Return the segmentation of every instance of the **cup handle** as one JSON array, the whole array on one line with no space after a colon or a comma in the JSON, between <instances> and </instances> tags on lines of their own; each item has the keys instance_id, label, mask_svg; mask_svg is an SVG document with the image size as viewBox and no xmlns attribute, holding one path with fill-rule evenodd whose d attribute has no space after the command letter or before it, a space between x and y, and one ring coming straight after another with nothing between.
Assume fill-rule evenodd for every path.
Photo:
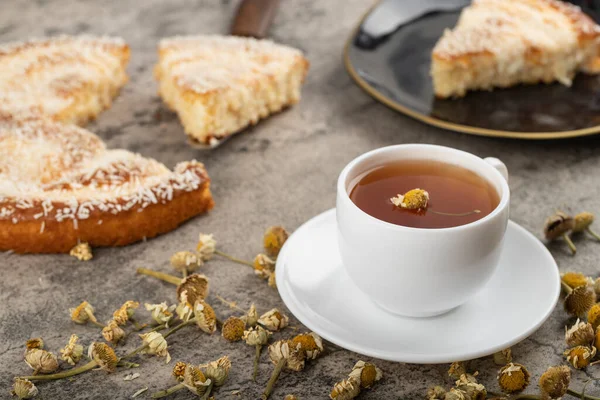
<instances>
[{"instance_id":1,"label":"cup handle","mask_svg":"<svg viewBox=\"0 0 600 400\"><path fill-rule=\"evenodd\" d=\"M496 169L504 178L508 183L509 177L508 170L506 166L502 161L497 158L493 157L487 157L483 160L486 162Z\"/></svg>"}]
</instances>

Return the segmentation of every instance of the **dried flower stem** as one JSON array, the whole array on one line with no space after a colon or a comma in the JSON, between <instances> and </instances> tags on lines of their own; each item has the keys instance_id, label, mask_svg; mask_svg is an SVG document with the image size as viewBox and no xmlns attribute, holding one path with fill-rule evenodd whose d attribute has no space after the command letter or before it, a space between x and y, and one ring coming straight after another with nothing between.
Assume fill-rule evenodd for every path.
<instances>
[{"instance_id":1,"label":"dried flower stem","mask_svg":"<svg viewBox=\"0 0 600 400\"><path fill-rule=\"evenodd\" d=\"M165 339L179 330L184 327L193 323L197 320L193 318L189 320L178 325L165 333L163 336ZM122 357L119 359L121 360L132 357L133 356L144 350L149 346L147 345L143 345L133 350Z\"/></svg>"},{"instance_id":2,"label":"dried flower stem","mask_svg":"<svg viewBox=\"0 0 600 400\"><path fill-rule=\"evenodd\" d=\"M141 365L136 363L126 361L124 360L120 360L117 365L118 367L131 368L137 368Z\"/></svg>"},{"instance_id":3,"label":"dried flower stem","mask_svg":"<svg viewBox=\"0 0 600 400\"><path fill-rule=\"evenodd\" d=\"M157 398L161 398L165 397L182 389L186 387L181 382L180 384L173 386L169 388L152 394L151 397L155 399Z\"/></svg>"},{"instance_id":4,"label":"dried flower stem","mask_svg":"<svg viewBox=\"0 0 600 400\"><path fill-rule=\"evenodd\" d=\"M258 372L258 368L259 362L262 346L260 345L256 345L256 351L255 355L253 373L252 378L255 383L256 379Z\"/></svg>"},{"instance_id":5,"label":"dried flower stem","mask_svg":"<svg viewBox=\"0 0 600 400\"><path fill-rule=\"evenodd\" d=\"M166 324L161 324L156 326L152 329L145 333L156 332L162 330L166 328Z\"/></svg>"},{"instance_id":6,"label":"dried flower stem","mask_svg":"<svg viewBox=\"0 0 600 400\"><path fill-rule=\"evenodd\" d=\"M430 209L429 211L433 213L438 215L449 216L454 216L459 217L468 216L473 214L477 214L481 213L481 211L477 209L468 212L462 213L451 213L441 212L433 210Z\"/></svg>"},{"instance_id":7,"label":"dried flower stem","mask_svg":"<svg viewBox=\"0 0 600 400\"><path fill-rule=\"evenodd\" d=\"M22 379L27 379L32 381L37 380L56 380L73 376L86 372L93 369L98 365L96 361L91 361L86 364L82 366L58 373L46 375L39 375L18 377Z\"/></svg>"},{"instance_id":8,"label":"dried flower stem","mask_svg":"<svg viewBox=\"0 0 600 400\"><path fill-rule=\"evenodd\" d=\"M564 239L571 251L572 255L576 254L577 249L576 248L576 247L572 241L568 233L564 233L563 236Z\"/></svg>"},{"instance_id":9,"label":"dried flower stem","mask_svg":"<svg viewBox=\"0 0 600 400\"><path fill-rule=\"evenodd\" d=\"M516 394L518 395L509 396L508 399L511 400L542 400L542 396L538 395L526 394ZM600 400L600 397L596 397L585 394L580 393L571 389L567 389L567 393L574 397L586 400ZM496 397L500 397L507 398L506 394L499 393L488 391L488 395Z\"/></svg>"},{"instance_id":10,"label":"dried flower stem","mask_svg":"<svg viewBox=\"0 0 600 400\"><path fill-rule=\"evenodd\" d=\"M588 228L590 227L586 228L586 231L596 239L599 241L600 241L600 235L599 235L590 228Z\"/></svg>"},{"instance_id":11,"label":"dried flower stem","mask_svg":"<svg viewBox=\"0 0 600 400\"><path fill-rule=\"evenodd\" d=\"M146 324L141 324L136 321L133 317L129 317L129 320L133 323L135 330L135 331L139 331L143 329L148 325Z\"/></svg>"},{"instance_id":12,"label":"dried flower stem","mask_svg":"<svg viewBox=\"0 0 600 400\"><path fill-rule=\"evenodd\" d=\"M172 284L178 285L181 283L182 279L169 274L144 268L139 268L135 271L139 274L148 275Z\"/></svg>"},{"instance_id":13,"label":"dried flower stem","mask_svg":"<svg viewBox=\"0 0 600 400\"><path fill-rule=\"evenodd\" d=\"M213 387L213 383L211 380L211 382L207 388L206 391L203 396L202 396L200 400L207 400L209 397Z\"/></svg>"},{"instance_id":14,"label":"dried flower stem","mask_svg":"<svg viewBox=\"0 0 600 400\"><path fill-rule=\"evenodd\" d=\"M248 312L238 306L237 306L235 302L232 302L227 300L221 296L217 294L213 295L220 301L224 304L231 308L231 309L235 309L244 313Z\"/></svg>"},{"instance_id":15,"label":"dried flower stem","mask_svg":"<svg viewBox=\"0 0 600 400\"><path fill-rule=\"evenodd\" d=\"M240 264L250 266L250 267L255 268L254 267L253 263L231 256L225 253L218 250L215 250L215 254L216 254L229 260Z\"/></svg>"},{"instance_id":16,"label":"dried flower stem","mask_svg":"<svg viewBox=\"0 0 600 400\"><path fill-rule=\"evenodd\" d=\"M101 323L96 320L91 320L91 319L88 321L95 325L101 328L104 328L105 326L105 325Z\"/></svg>"},{"instance_id":17,"label":"dried flower stem","mask_svg":"<svg viewBox=\"0 0 600 400\"><path fill-rule=\"evenodd\" d=\"M276 365L270 378L267 384L267 386L261 397L261 400L267 400L272 392L275 384L280 374L288 361L284 358L281 358Z\"/></svg>"}]
</instances>

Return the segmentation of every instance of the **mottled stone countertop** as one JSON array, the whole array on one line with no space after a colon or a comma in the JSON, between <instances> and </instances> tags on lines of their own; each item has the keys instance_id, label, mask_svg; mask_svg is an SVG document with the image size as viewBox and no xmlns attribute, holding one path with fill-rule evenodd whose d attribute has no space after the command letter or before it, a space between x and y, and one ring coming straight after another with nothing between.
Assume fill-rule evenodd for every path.
<instances>
[{"instance_id":1,"label":"mottled stone countertop","mask_svg":"<svg viewBox=\"0 0 600 400\"><path fill-rule=\"evenodd\" d=\"M213 151L204 152L188 147L177 117L166 109L157 95L152 73L158 39L166 36L199 33L226 33L237 2L210 0L130 1L2 0L0 16L0 42L45 35L90 33L123 36L131 46L130 81L112 107L89 126L112 147L122 147L157 159L171 167L180 161L196 158L204 162L212 178L216 209L161 237L124 248L97 249L93 261L83 263L64 255L21 256L0 253L0 398L7 398L12 376L30 372L23 360L23 345L27 338L42 336L51 350L58 351L75 332L85 344L101 338L97 329L71 323L67 310L86 298L104 321L126 299L152 303L175 300L173 286L134 274L139 266L169 271L168 260L173 251L194 248L199 231L214 233L222 249L248 259L260 251L263 230L269 225L282 224L292 231L311 217L335 205L335 180L342 167L354 157L372 148L401 143L434 143L502 159L511 171L512 219L538 235L545 217L557 207L600 212L600 154L598 137L552 142L530 142L469 136L433 128L394 112L374 101L353 83L342 66L342 47L352 28L370 3L359 0L297 0L283 2L270 34L277 41L303 49L312 63L300 104L259 124ZM249 379L254 350L242 343L227 344L219 335L209 336L191 328L169 339L172 359L201 363L228 354L234 363L229 382L217 392L217 398L230 398L230 391L240 390L239 398L256 399L273 369L264 352L257 384ZM70 380L38 384L43 399L125 399L145 385L150 390L139 398L149 398L149 393L171 385L171 366L155 358L141 356L140 378L128 383L122 379L130 370L110 374L94 371ZM325 357L309 365L303 373L283 373L273 397L279 399L291 392L304 399L325 398L333 384L347 374L357 359L370 359L332 346ZM284 307L276 290L268 288L249 268L216 259L203 268L210 278L213 291L245 308L253 301L262 311L272 307ZM445 365L411 365L377 361L386 376L375 388L360 395L364 399L421 399L427 387L435 383L450 384ZM560 306L536 333L513 348L515 360L528 366L534 381L527 392L536 392L535 382L547 366L562 362L564 326L569 318ZM600 257L600 244L589 240L580 242L577 257L571 257L564 245L550 246L562 271L573 269L597 276ZM496 367L489 357L472 363L489 389L496 390ZM587 376L600 376L595 366L586 372L576 372L573 387L580 387ZM234 312L210 298L222 319ZM171 398L191 398L191 393L181 392ZM132 349L138 342L132 337L125 346ZM141 318L150 318L145 310L139 312Z\"/></svg>"}]
</instances>

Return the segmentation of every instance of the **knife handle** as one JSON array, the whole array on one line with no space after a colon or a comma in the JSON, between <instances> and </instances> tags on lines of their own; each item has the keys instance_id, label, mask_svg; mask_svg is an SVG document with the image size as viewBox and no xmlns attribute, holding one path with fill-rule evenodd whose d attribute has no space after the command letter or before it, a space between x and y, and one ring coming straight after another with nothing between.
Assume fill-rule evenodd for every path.
<instances>
[{"instance_id":1,"label":"knife handle","mask_svg":"<svg viewBox=\"0 0 600 400\"><path fill-rule=\"evenodd\" d=\"M231 34L239 36L248 36L258 38L264 38L266 35L275 16L280 0L243 0L240 4L235 17L231 26Z\"/></svg>"}]
</instances>

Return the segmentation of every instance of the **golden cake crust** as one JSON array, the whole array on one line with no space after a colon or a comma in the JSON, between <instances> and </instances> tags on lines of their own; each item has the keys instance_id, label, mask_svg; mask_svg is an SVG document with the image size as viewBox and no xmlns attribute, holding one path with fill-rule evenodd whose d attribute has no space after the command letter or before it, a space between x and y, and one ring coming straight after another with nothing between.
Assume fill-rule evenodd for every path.
<instances>
[{"instance_id":1,"label":"golden cake crust","mask_svg":"<svg viewBox=\"0 0 600 400\"><path fill-rule=\"evenodd\" d=\"M203 165L194 161L179 163L172 172L158 162L124 150L108 150L97 136L81 128L38 118L18 119L0 113L0 250L22 253L66 253L79 242L87 242L92 246L122 246L170 231L185 221L212 208L214 204L210 191L210 180Z\"/></svg>"}]
</instances>

